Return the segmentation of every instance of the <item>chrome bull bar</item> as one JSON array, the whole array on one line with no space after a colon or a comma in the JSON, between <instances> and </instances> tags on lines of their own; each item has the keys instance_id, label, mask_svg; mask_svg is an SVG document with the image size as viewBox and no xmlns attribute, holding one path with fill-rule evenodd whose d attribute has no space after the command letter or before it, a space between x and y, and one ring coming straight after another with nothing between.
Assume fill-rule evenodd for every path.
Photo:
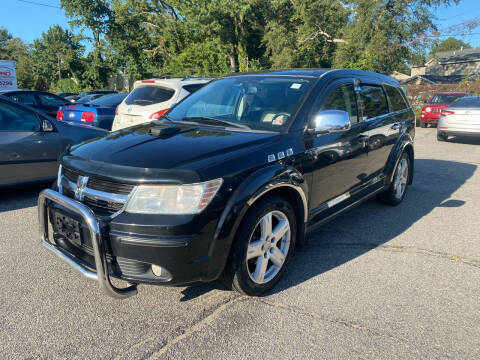
<instances>
[{"instance_id":1,"label":"chrome bull bar","mask_svg":"<svg viewBox=\"0 0 480 360\"><path fill-rule=\"evenodd\" d=\"M45 189L39 194L38 201L38 211L40 234L43 246L55 254L89 279L97 280L101 289L108 295L117 299L123 299L131 296L137 293L136 285L130 285L125 288L117 288L111 283L103 244L99 224L92 210L83 204L50 189ZM58 204L81 216L88 228L91 238L94 255L96 272L91 270L83 265L83 262L74 255L62 250L55 244L51 242L49 237L48 212L47 200Z\"/></svg>"}]
</instances>

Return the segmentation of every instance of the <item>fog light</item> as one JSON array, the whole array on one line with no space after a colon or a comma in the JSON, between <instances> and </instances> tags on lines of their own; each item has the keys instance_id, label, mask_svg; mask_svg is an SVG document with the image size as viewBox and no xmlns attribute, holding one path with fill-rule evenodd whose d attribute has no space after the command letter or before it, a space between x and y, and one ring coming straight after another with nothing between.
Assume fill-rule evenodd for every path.
<instances>
[{"instance_id":1,"label":"fog light","mask_svg":"<svg viewBox=\"0 0 480 360\"><path fill-rule=\"evenodd\" d=\"M161 267L157 265L153 265L151 266L153 274L158 277L162 277L163 273L163 271L162 267Z\"/></svg>"}]
</instances>

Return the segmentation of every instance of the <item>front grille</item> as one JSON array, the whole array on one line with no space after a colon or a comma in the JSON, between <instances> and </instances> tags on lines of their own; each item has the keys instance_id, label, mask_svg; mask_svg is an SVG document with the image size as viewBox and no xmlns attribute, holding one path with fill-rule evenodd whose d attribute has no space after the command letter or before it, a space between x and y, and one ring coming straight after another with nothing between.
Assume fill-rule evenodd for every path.
<instances>
[{"instance_id":1,"label":"front grille","mask_svg":"<svg viewBox=\"0 0 480 360\"><path fill-rule=\"evenodd\" d=\"M437 114L441 113L442 109L438 108L432 108L432 113L439 113Z\"/></svg>"},{"instance_id":2,"label":"front grille","mask_svg":"<svg viewBox=\"0 0 480 360\"><path fill-rule=\"evenodd\" d=\"M87 186L92 189L116 194L127 195L130 193L134 186L129 184L123 184L105 180L90 176L88 181ZM76 183L78 176L82 174L74 170L66 168L63 168L62 173L65 178L74 183Z\"/></svg>"},{"instance_id":3,"label":"front grille","mask_svg":"<svg viewBox=\"0 0 480 360\"><path fill-rule=\"evenodd\" d=\"M118 183L89 176L86 186L89 189L100 191L107 195L128 195L133 190L134 185ZM83 199L83 203L93 210L97 214L101 216L109 216L122 209L124 205L124 202L110 201L91 196L87 193L85 193ZM62 190L63 194L74 199L76 183L79 175L83 175L79 172L68 168L62 168L62 176L70 182L70 187L75 187L72 189L67 186L63 186Z\"/></svg>"}]
</instances>

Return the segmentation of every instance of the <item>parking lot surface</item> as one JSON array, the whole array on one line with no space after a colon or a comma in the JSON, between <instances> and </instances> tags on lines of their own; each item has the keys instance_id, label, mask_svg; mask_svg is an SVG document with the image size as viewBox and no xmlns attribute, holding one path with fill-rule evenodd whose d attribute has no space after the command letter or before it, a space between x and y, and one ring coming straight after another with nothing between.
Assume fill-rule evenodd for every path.
<instances>
[{"instance_id":1,"label":"parking lot surface","mask_svg":"<svg viewBox=\"0 0 480 360\"><path fill-rule=\"evenodd\" d=\"M108 359L213 358L273 359L360 358L480 358L480 140L453 138L449 143L437 142L435 129L417 129L414 184L409 188L405 201L397 207L383 206L373 199L335 219L310 235L306 246L295 254L283 279L267 296L256 298L245 297L226 290L218 283L173 288L141 286L137 296L121 301L106 297L94 282L85 278L41 247L37 227L36 198L41 186L5 189L0 192L0 277L2 288L0 295L0 346L2 358L104 358Z\"/></svg>"}]
</instances>

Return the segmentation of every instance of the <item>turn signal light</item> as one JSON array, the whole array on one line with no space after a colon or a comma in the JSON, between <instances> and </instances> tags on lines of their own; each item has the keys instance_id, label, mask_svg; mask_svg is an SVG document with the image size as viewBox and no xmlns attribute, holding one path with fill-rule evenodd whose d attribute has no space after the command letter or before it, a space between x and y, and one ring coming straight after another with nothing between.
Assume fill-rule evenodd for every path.
<instances>
[{"instance_id":1,"label":"turn signal light","mask_svg":"<svg viewBox=\"0 0 480 360\"><path fill-rule=\"evenodd\" d=\"M82 113L81 120L83 122L91 123L95 121L95 114L92 112L87 111L83 111Z\"/></svg>"},{"instance_id":2,"label":"turn signal light","mask_svg":"<svg viewBox=\"0 0 480 360\"><path fill-rule=\"evenodd\" d=\"M168 107L167 109L164 109L154 113L149 116L149 119L158 119L162 117L163 115L169 111Z\"/></svg>"},{"instance_id":3,"label":"turn signal light","mask_svg":"<svg viewBox=\"0 0 480 360\"><path fill-rule=\"evenodd\" d=\"M455 114L454 111L444 110L441 111L441 116L445 116L444 117L446 116Z\"/></svg>"},{"instance_id":4,"label":"turn signal light","mask_svg":"<svg viewBox=\"0 0 480 360\"><path fill-rule=\"evenodd\" d=\"M56 119L60 121L64 120L63 119L64 111L62 110L58 110L56 115Z\"/></svg>"}]
</instances>

